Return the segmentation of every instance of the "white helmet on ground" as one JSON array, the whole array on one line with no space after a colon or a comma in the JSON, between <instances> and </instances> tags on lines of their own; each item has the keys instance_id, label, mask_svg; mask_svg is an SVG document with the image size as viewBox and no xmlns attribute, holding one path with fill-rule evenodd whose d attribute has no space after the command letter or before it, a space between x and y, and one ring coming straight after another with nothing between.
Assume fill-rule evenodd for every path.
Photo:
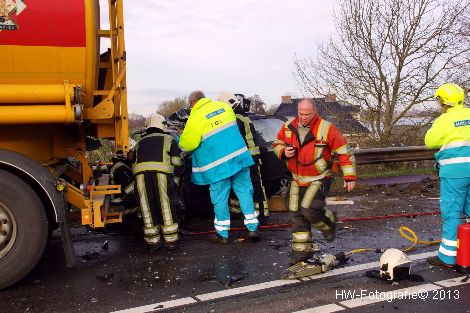
<instances>
[{"instance_id":1,"label":"white helmet on ground","mask_svg":"<svg viewBox=\"0 0 470 313\"><path fill-rule=\"evenodd\" d=\"M386 250L380 257L380 276L389 280L393 280L396 278L396 274L395 270L399 268L403 268L409 276L410 270L410 265L412 260L403 252L395 248L391 248Z\"/></svg>"},{"instance_id":2,"label":"white helmet on ground","mask_svg":"<svg viewBox=\"0 0 470 313\"><path fill-rule=\"evenodd\" d=\"M146 120L145 127L146 125L146 129L153 128L157 128L161 130L164 130L165 128L164 124L165 120L165 118L161 115L157 113L152 113Z\"/></svg>"},{"instance_id":3,"label":"white helmet on ground","mask_svg":"<svg viewBox=\"0 0 470 313\"><path fill-rule=\"evenodd\" d=\"M239 100L235 95L235 94L229 91L223 91L218 97L218 101L220 101L224 102L228 104L234 109L241 104Z\"/></svg>"}]
</instances>

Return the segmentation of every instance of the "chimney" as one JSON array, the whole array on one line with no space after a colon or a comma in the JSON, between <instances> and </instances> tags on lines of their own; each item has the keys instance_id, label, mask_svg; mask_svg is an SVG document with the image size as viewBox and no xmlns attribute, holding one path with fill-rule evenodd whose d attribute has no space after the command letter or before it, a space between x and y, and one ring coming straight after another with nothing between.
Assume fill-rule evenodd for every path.
<instances>
[{"instance_id":1,"label":"chimney","mask_svg":"<svg viewBox=\"0 0 470 313\"><path fill-rule=\"evenodd\" d=\"M284 104L291 104L292 102L291 96L289 95L285 95L287 96L281 96L281 103Z\"/></svg>"},{"instance_id":2,"label":"chimney","mask_svg":"<svg viewBox=\"0 0 470 313\"><path fill-rule=\"evenodd\" d=\"M326 94L325 97L325 103L329 103L336 102L336 94Z\"/></svg>"}]
</instances>

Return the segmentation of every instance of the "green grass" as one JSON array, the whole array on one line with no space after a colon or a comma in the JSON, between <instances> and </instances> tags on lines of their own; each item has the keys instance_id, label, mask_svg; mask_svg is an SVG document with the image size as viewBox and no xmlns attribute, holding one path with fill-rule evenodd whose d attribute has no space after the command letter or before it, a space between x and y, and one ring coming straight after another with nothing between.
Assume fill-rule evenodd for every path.
<instances>
[{"instance_id":1,"label":"green grass","mask_svg":"<svg viewBox=\"0 0 470 313\"><path fill-rule=\"evenodd\" d=\"M438 175L433 161L415 161L413 162L392 163L386 164L379 164L361 165L357 166L358 179L363 179L381 177L403 176L423 174L431 174ZM343 187L343 180L341 176L335 176L331 188L332 193L336 195L355 195L359 194L367 189L367 186L363 184L356 184L356 188L352 193L348 193Z\"/></svg>"},{"instance_id":2,"label":"green grass","mask_svg":"<svg viewBox=\"0 0 470 313\"><path fill-rule=\"evenodd\" d=\"M401 176L409 175L426 174L435 174L437 169L433 166L427 166L425 167L420 167L416 168L410 167L403 167L392 169L394 168L386 169L382 169L377 171L363 170L359 167L358 170L358 174L359 178L371 178L378 177Z\"/></svg>"}]
</instances>

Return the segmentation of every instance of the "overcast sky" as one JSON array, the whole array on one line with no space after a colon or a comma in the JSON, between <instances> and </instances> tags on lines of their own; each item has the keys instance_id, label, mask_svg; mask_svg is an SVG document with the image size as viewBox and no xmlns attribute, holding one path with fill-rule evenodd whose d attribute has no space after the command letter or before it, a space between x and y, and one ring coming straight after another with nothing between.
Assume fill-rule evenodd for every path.
<instances>
[{"instance_id":1,"label":"overcast sky","mask_svg":"<svg viewBox=\"0 0 470 313\"><path fill-rule=\"evenodd\" d=\"M315 41L326 39L328 33L334 31L334 23L332 15L334 1L328 0L174 0L135 0L124 2L127 61L128 98L129 112L147 115L154 111L163 100L171 100L178 96L186 96L195 89L202 89L210 98L216 98L221 91L229 90L251 96L257 93L268 105L279 104L281 95L288 93L299 94L293 75L293 62L294 54L301 56L312 55Z\"/></svg>"}]
</instances>

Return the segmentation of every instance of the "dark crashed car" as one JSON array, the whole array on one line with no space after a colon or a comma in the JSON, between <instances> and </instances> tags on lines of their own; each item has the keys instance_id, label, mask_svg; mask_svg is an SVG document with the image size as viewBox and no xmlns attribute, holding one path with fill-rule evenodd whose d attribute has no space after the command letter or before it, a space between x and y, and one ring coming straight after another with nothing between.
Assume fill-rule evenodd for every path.
<instances>
[{"instance_id":1,"label":"dark crashed car","mask_svg":"<svg viewBox=\"0 0 470 313\"><path fill-rule=\"evenodd\" d=\"M255 130L255 137L260 146L261 157L262 161L262 178L266 193L268 199L279 192L287 183L289 179L289 173L284 162L279 160L273 152L272 144L276 137L279 130L285 121L285 118L281 117L249 113L248 115L253 122ZM191 180L191 163L190 154L184 158L185 162L184 176L182 178L179 192L186 205L186 210L185 215L190 216L197 216L211 214L213 213L213 207L210 198L208 186L194 185ZM188 117L188 111L181 110L170 115L166 121L172 133L177 134L181 132Z\"/></svg>"}]
</instances>

